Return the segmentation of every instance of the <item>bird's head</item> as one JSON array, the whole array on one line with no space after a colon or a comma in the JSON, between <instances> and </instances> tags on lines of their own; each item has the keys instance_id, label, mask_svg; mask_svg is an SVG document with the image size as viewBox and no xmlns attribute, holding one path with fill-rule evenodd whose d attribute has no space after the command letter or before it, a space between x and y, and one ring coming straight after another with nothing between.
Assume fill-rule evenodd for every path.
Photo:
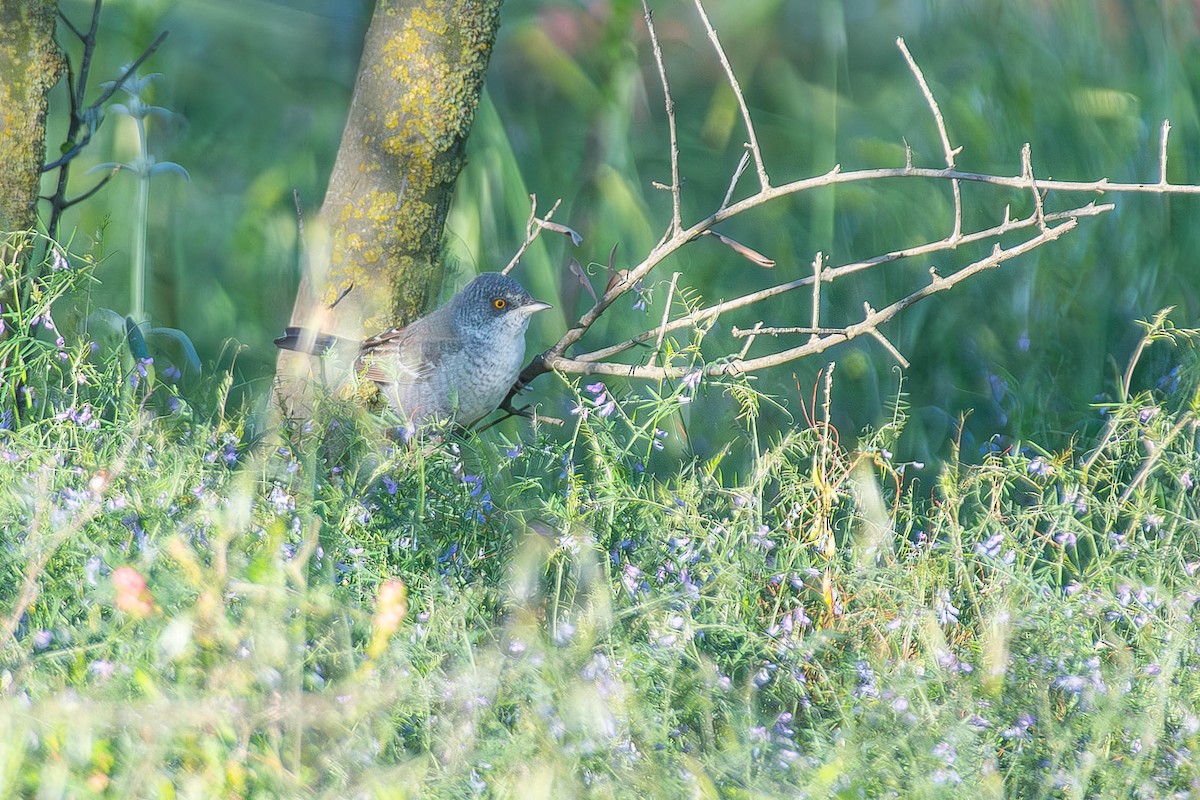
<instances>
[{"instance_id":1,"label":"bird's head","mask_svg":"<svg viewBox=\"0 0 1200 800\"><path fill-rule=\"evenodd\" d=\"M476 334L486 331L499 329L513 335L521 335L527 329L531 315L539 311L551 308L548 304L536 300L515 280L502 273L481 273L462 289L452 302L455 319L462 330Z\"/></svg>"}]
</instances>

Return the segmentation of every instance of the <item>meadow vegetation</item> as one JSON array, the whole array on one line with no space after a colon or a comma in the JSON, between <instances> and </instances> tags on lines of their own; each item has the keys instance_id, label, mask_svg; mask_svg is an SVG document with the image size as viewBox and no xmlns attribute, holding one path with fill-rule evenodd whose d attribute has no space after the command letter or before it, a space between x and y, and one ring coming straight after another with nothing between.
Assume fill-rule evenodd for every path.
<instances>
[{"instance_id":1,"label":"meadow vegetation","mask_svg":"<svg viewBox=\"0 0 1200 800\"><path fill-rule=\"evenodd\" d=\"M1144 325L1148 348L1168 348L1180 365L1173 385L1079 412L1106 420L1100 435L1046 451L1031 441L998 446L972 463L900 464L891 451L906 419L900 402L891 423L855 438L828 425L825 381L806 417L783 435L756 428L758 396L747 383L680 385L668 394L617 395L603 384L568 385L577 402L565 432L524 425L513 438L494 430L415 438L328 397L316 423L255 416L227 405L228 374L182 395L167 378L117 350L61 340L51 308L87 279L88 265L55 270L53 254L27 307L4 309L5 353L29 366L0 437L0 509L7 533L0 563L0 785L5 796L70 797L882 797L1189 797L1200 785L1200 659L1196 372L1185 347L1192 337L1161 316ZM678 459L663 443L688 436L680 411L704 393L726 393L738 403L737 435L755 452L752 471L726 474L720 459Z\"/></svg>"},{"instance_id":2,"label":"meadow vegetation","mask_svg":"<svg viewBox=\"0 0 1200 800\"><path fill-rule=\"evenodd\" d=\"M336 396L320 397L311 419L282 419L270 401L274 338L289 304L299 243L294 190L315 209L337 147L368 3L149 0L106 6L94 75L111 77L169 26L173 33L141 78L156 120L112 113L72 172L72 197L94 188L90 167L157 163L192 180L116 180L62 217L61 242L8 233L0 274L0 797L1186 798L1200 794L1200 483L1194 200L1120 197L1111 215L896 319L887 335L912 362L903 375L872 341L760 375L640 383L543 375L525 397L563 426L514 419L489 429L420 435ZM1028 141L1041 178L1154 182L1161 119L1172 119L1170 182L1196 183L1195 17L1190 5L992 0L977 3L742 0L710 4L780 182L843 168L938 164L943 149L894 43L903 35L939 97L964 170L1016 175ZM448 226L446 258L457 277L500 266L518 246L532 194L563 199L557 218L585 235L582 249L548 236L530 246L516 277L559 309L538 316L529 351L555 340L591 301L565 265L574 253L592 283L649 251L671 209L671 153L639 2L563 4L509 0ZM944 237L953 214L946 185L896 181L830 188L771 205L722 229L777 261L772 272L730 258L728 247L689 244L683 302L716 301L806 275L818 250L843 263ZM708 213L745 150L737 105L695 19L659 10L656 18L676 102L685 217ZM987 253L968 246L842 282L823 299L836 324L860 318L866 302ZM672 262L604 316L595 333L618 339L665 317ZM705 343L668 336L657 345L698 365L736 349L729 325L797 321L791 297L752 318L729 315ZM1025 189L1000 199L963 188L966 222L994 226L1010 198L1014 218L1035 205ZM125 324L144 296L150 327ZM93 4L66 0L63 13L85 19Z\"/></svg>"}]
</instances>

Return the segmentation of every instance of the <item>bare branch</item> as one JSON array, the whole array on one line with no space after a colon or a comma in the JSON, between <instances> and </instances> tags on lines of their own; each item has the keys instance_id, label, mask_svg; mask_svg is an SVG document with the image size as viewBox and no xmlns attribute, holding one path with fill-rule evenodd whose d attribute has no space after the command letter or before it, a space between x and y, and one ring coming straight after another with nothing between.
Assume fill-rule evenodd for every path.
<instances>
[{"instance_id":1,"label":"bare branch","mask_svg":"<svg viewBox=\"0 0 1200 800\"><path fill-rule=\"evenodd\" d=\"M1160 178L1159 185L1165 187L1169 185L1167 177L1167 152L1168 138L1171 127L1169 119L1164 119L1161 127L1160 140L1160 154L1159 158L1160 172Z\"/></svg>"},{"instance_id":2,"label":"bare branch","mask_svg":"<svg viewBox=\"0 0 1200 800\"><path fill-rule=\"evenodd\" d=\"M657 339L655 347L655 355L653 360L656 359L661 352L662 345L666 334L666 327L669 321L674 295L681 272L674 272L671 279Z\"/></svg>"},{"instance_id":3,"label":"bare branch","mask_svg":"<svg viewBox=\"0 0 1200 800\"><path fill-rule=\"evenodd\" d=\"M537 218L537 201L536 194L530 194L531 206L530 217L527 223L526 238L508 264L500 272L507 275L516 265L542 230L548 228L561 229L565 226L551 226L550 221L562 202L560 197L542 218Z\"/></svg>"},{"instance_id":4,"label":"bare branch","mask_svg":"<svg viewBox=\"0 0 1200 800\"><path fill-rule=\"evenodd\" d=\"M716 53L725 72L731 88L738 102L749 139L748 146L755 162L761 190L766 190L770 184L753 124L742 90L723 48L702 4L702 0L694 0L698 13Z\"/></svg>"},{"instance_id":5,"label":"bare branch","mask_svg":"<svg viewBox=\"0 0 1200 800\"><path fill-rule=\"evenodd\" d=\"M741 334L746 336L746 340L738 356L739 359L744 359L755 341L759 332L763 330L763 325L761 321L755 323L754 329L747 331L740 331L735 328L734 333L735 337Z\"/></svg>"},{"instance_id":6,"label":"bare branch","mask_svg":"<svg viewBox=\"0 0 1200 800\"><path fill-rule=\"evenodd\" d=\"M923 74L901 36L897 40L897 44L915 77L924 97L932 112L943 148L947 167L951 169L955 168L955 157L962 148L952 148L944 120L939 107ZM956 179L951 181L954 204L954 222L951 240L956 241L961 234L962 224L962 206L960 185ZM908 157L911 164L911 150Z\"/></svg>"},{"instance_id":7,"label":"bare branch","mask_svg":"<svg viewBox=\"0 0 1200 800\"><path fill-rule=\"evenodd\" d=\"M1023 145L1022 152L1022 173L1028 180L1034 200L1034 217L1039 227L1044 230L1046 226L1042 193L1037 189L1032 167L1031 146L1028 142Z\"/></svg>"},{"instance_id":8,"label":"bare branch","mask_svg":"<svg viewBox=\"0 0 1200 800\"><path fill-rule=\"evenodd\" d=\"M663 237L663 241L667 240L676 232L682 228L679 166L679 154L674 103L670 90L660 45L647 0L642 0L645 21L651 42L654 57L664 93L664 99L670 139L671 175L672 214L671 223Z\"/></svg>"},{"instance_id":9,"label":"bare branch","mask_svg":"<svg viewBox=\"0 0 1200 800\"><path fill-rule=\"evenodd\" d=\"M814 258L812 265L813 269L812 290L811 326L813 330L812 338L816 338L819 334L815 333L819 326L821 293L822 271L824 264L824 256L822 252L818 252Z\"/></svg>"},{"instance_id":10,"label":"bare branch","mask_svg":"<svg viewBox=\"0 0 1200 800\"><path fill-rule=\"evenodd\" d=\"M1114 205L1092 202L1062 211L1047 212L1044 201L1049 192L1062 192L1200 195L1200 185L1170 185L1166 179L1166 153L1169 122L1164 121L1159 156L1160 174L1157 183L1114 183L1105 178L1093 181L1044 180L1035 177L1029 145L1022 151L1020 173L1011 177L962 171L954 163L961 149L952 146L942 113L927 82L903 40L896 40L935 120L946 163L945 169L913 167L912 149L905 143L904 167L844 171L836 164L828 172L772 187L744 96L701 0L693 0L738 102L750 139L717 210L684 229L680 217L677 131L661 51L647 1L642 2L663 87L671 133L672 187L673 211L667 234L634 266L616 271L611 253L606 291L553 346L537 355L522 372L514 392L544 372L554 370L576 374L594 374L658 380L695 374L695 364L675 366L670 357L659 363L667 334L682 328L693 328L697 341L703 327L725 313L753 305L805 286L812 286L811 324L804 328L767 327L759 320L750 331L734 329L734 336L745 340L736 356L726 356L702 367L703 374L712 377L742 374L794 361L866 335L877 340L902 366L909 362L879 329L907 307L1056 239L1077 227L1079 220L1112 211ZM681 272L673 272L667 306L658 325L619 343L567 356L611 305L643 282L657 266L703 235L713 235L745 257L766 266L771 260L715 231L715 226L778 199L810 190L894 178L950 181L954 199L954 224L949 236L918 246L900 249L866 260L829 268L822 253L815 255L812 274L703 308L689 309L673 320L671 314ZM821 322L821 285L894 260L953 250L962 245L995 240L1012 231L1036 229L1023 243L1005 250L997 242L991 254L944 277L930 267L930 282L878 311L868 306L863 320L840 328ZM1034 194L1034 209L1029 216L1014 220L1007 203L1000 224L964 234L961 185L965 181ZM750 359L748 353L760 335L808 334L807 343ZM753 158L760 181L758 190L738 201L733 200L739 180ZM653 353L640 364L619 363L609 360L631 348L652 343Z\"/></svg>"},{"instance_id":11,"label":"bare branch","mask_svg":"<svg viewBox=\"0 0 1200 800\"><path fill-rule=\"evenodd\" d=\"M905 369L909 368L910 363L886 337L876 329L871 329L866 331L881 344L893 357L901 367Z\"/></svg>"},{"instance_id":12,"label":"bare branch","mask_svg":"<svg viewBox=\"0 0 1200 800\"><path fill-rule=\"evenodd\" d=\"M667 328L668 332L695 325L724 313L745 307L814 283L813 275L795 280L783 283L699 310L685 317L672 321ZM843 276L901 259L950 250L954 245L947 239L894 251L870 259L821 270L821 282L831 282ZM1017 221L1008 220L1007 216L1001 225L961 236L958 246L991 239L1009 232L1035 226L1037 221L1033 216ZM605 359L648 341L654 334L648 331L623 342L577 356L576 360L593 361ZM1097 205L1093 203L1076 209L1046 215L1045 220L1054 221L1095 216L1114 209L1112 204Z\"/></svg>"},{"instance_id":13,"label":"bare branch","mask_svg":"<svg viewBox=\"0 0 1200 800\"><path fill-rule=\"evenodd\" d=\"M708 364L702 370L707 377L731 376L748 373L783 364L820 353L836 345L867 335L874 336L879 327L913 304L952 287L985 270L990 269L1057 239L1077 226L1079 220L1072 218L1055 227L1043 231L1019 245L1004 250L997 244L991 254L959 270L952 275L931 283L880 310L873 310L860 322L797 347L752 359L735 359ZM572 374L601 375L651 380L677 379L692 371L690 367L659 366L650 364L632 365L601 361L593 362L548 353L543 356L546 368Z\"/></svg>"},{"instance_id":14,"label":"bare branch","mask_svg":"<svg viewBox=\"0 0 1200 800\"><path fill-rule=\"evenodd\" d=\"M733 174L725 196L719 208L724 210L729 204L736 187L750 160L750 152L747 148L743 153Z\"/></svg>"},{"instance_id":15,"label":"bare branch","mask_svg":"<svg viewBox=\"0 0 1200 800\"><path fill-rule=\"evenodd\" d=\"M764 327L760 321L751 329L744 329L733 325L730 335L736 338L754 337L759 335L776 337L780 335L798 334L827 335L842 333L845 328L827 328L804 326Z\"/></svg>"},{"instance_id":16,"label":"bare branch","mask_svg":"<svg viewBox=\"0 0 1200 800\"><path fill-rule=\"evenodd\" d=\"M61 208L65 210L92 197L110 180L120 171L119 168L114 168L107 173L91 188L78 196L61 200Z\"/></svg>"}]
</instances>

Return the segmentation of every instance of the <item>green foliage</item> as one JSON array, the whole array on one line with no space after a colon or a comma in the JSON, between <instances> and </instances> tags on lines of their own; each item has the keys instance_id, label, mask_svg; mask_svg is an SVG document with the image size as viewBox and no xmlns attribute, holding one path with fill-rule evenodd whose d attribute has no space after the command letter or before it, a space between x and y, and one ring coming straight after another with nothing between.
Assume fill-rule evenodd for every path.
<instances>
[{"instance_id":1,"label":"green foliage","mask_svg":"<svg viewBox=\"0 0 1200 800\"><path fill-rule=\"evenodd\" d=\"M935 472L892 456L905 414L850 449L840 443L823 404L789 434L758 435L749 386L688 386L667 397L617 396L603 383L577 387L568 435L549 438L537 425L515 441L492 432L409 438L328 398L316 415L327 424L281 422L251 441L243 413L224 411L225 380L173 412L152 402L165 386L141 383L136 401L111 388L130 382L116 357L78 383L66 368L41 390L40 424L15 425L0 437L0 509L10 535L0 555L0 726L0 793L47 797L134 796L698 796L1183 797L1200 777L1200 673L1195 573L1199 565L1195 369L1182 370L1178 387L1102 409L1109 422L1100 441L1053 453L1028 445L995 450L977 467L954 462ZM681 411L703 390L736 390L748 406L742 432L758 454L746 479L722 479L722 458L680 461ZM1147 326L1146 341L1187 338L1162 317ZM10 327L9 348L42 346Z\"/></svg>"},{"instance_id":2,"label":"green foliage","mask_svg":"<svg viewBox=\"0 0 1200 800\"><path fill-rule=\"evenodd\" d=\"M710 2L709 12L745 92L776 183L843 169L903 165L906 142L917 165L941 165L938 135L894 41L903 36L941 104L962 169L1017 175L1022 144L1030 142L1036 175L1067 179L1157 180L1157 135L1162 118L1171 118L1169 180L1196 183L1198 56L1193 8L1180 0L1148 4L1018 0L882 2L875 0ZM155 180L148 255L158 268L146 291L157 322L187 332L204 363L213 362L230 336L245 344L234 392L265 386L276 362L271 342L287 319L297 277L296 189L310 215L319 205L341 136L370 4L323 0L287 5L249 0L147 0L104 6L94 77L111 78L165 28L172 33L145 68L165 73L146 100L179 112L149 125L152 153L188 166L193 181ZM613 244L622 268L653 246L670 215L670 197L652 185L670 177L666 124L639 3L508 0L447 230L448 257L463 276L505 264L522 240L532 191L545 207L562 197L557 219L584 234L582 249L546 236L529 249L517 274L530 291L560 308L534 321L530 348L552 343L585 305L565 264L574 255L599 284ZM1069 442L1082 407L1111 386L1113 359L1122 364L1139 333L1130 322L1173 304L1183 325L1200 315L1195 284L1195 200L1108 195L1118 212L1083 223L1071 237L907 311L883 332L914 365L906 376L911 413L896 452L925 461L947 456L965 410L962 459L978 460L993 435ZM943 237L951 227L949 187L910 180L811 192L732 221L722 232L778 261L774 271L759 270L710 240L696 242L645 281L654 301L645 315L622 303L583 342L604 345L658 322L672 271L710 302L805 276L817 250L837 265ZM685 220L709 213L723 196L746 139L736 104L689 2L652 4L679 119ZM126 308L137 182L118 179L68 213L63 225L85 239L113 217L93 307ZM892 357L870 341L835 350L841 389L833 418L847 433L884 423L897 386ZM962 252L861 273L826 291L825 323L860 320L863 305L927 281L931 265L945 275L971 254ZM727 335L731 325L808 323L805 293L725 317L706 341L706 359L742 346ZM92 189L86 166L136 157L135 124L111 114L72 174L72 197ZM995 224L1009 203L1014 217L1031 210L1029 192L964 186L966 224ZM780 429L800 415L792 368L762 374L760 386L783 406L763 408L762 428ZM729 441L721 425L728 406L700 399L692 436L698 453L713 458ZM564 413L570 400L546 377L530 387L552 416ZM62 10L75 21L89 19L91 4L72 0ZM823 359L794 367L803 386L826 364ZM1050 211L1079 197L1049 197Z\"/></svg>"}]
</instances>

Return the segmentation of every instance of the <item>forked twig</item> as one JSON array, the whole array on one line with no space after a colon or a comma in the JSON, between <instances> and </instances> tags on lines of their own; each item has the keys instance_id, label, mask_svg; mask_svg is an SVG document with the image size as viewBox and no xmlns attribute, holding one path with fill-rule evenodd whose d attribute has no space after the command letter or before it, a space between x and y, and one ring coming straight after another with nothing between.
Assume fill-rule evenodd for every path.
<instances>
[{"instance_id":1,"label":"forked twig","mask_svg":"<svg viewBox=\"0 0 1200 800\"><path fill-rule=\"evenodd\" d=\"M903 55L918 84L934 118L943 149L947 168L954 169L956 156L962 148L952 148L942 113L922 72L907 47L902 37L897 37L897 44ZM961 234L962 224L962 206L960 186L958 180L951 180L954 205L954 219L951 240L956 242Z\"/></svg>"},{"instance_id":2,"label":"forked twig","mask_svg":"<svg viewBox=\"0 0 1200 800\"><path fill-rule=\"evenodd\" d=\"M1057 239L1077 226L1079 220L1072 218L1055 227L1046 230L1018 245L1005 250L997 244L991 254L959 270L952 275L939 278L882 309L870 311L863 320L799 346L753 359L735 359L710 363L703 368L703 373L708 377L728 376L749 373L776 366L820 353L834 346L866 335L875 336L878 327L889 321L905 309L935 294L946 291L980 272L990 269ZM553 349L541 355L545 369L584 375L605 375L650 380L677 379L694 370L686 367L665 367L653 364L633 365L602 361L586 361L553 353Z\"/></svg>"},{"instance_id":3,"label":"forked twig","mask_svg":"<svg viewBox=\"0 0 1200 800\"><path fill-rule=\"evenodd\" d=\"M661 241L665 241L682 227L680 206L682 201L680 195L679 156L674 101L671 94L660 44L647 0L642 0L642 7L656 65L663 89L665 108L669 129L671 164L671 181L670 190L672 198L672 215L670 224Z\"/></svg>"},{"instance_id":4,"label":"forked twig","mask_svg":"<svg viewBox=\"0 0 1200 800\"><path fill-rule=\"evenodd\" d=\"M672 321L667 327L667 332L697 325L726 313L778 296L813 283L813 276L806 276L697 310L686 316ZM952 245L947 238L938 241L890 252L880 256L831 268L824 268L821 274L823 282L831 282L841 277L901 259L927 255L951 249ZM1009 232L1035 226L1035 217L1031 217L1018 221L1006 220L1002 224L960 237L959 245L989 240ZM651 331L647 331L622 342L576 356L576 360L593 361L608 358L645 342L655 334ZM1076 209L1046 215L1046 219L1052 221L1095 216L1113 209L1111 204L1097 205L1093 203Z\"/></svg>"},{"instance_id":5,"label":"forked twig","mask_svg":"<svg viewBox=\"0 0 1200 800\"><path fill-rule=\"evenodd\" d=\"M570 234L578 245L578 234L565 226L550 222L561 203L561 198L556 200L544 216L540 218L537 215L537 201L536 194L530 194L531 209L526 231L525 239L510 261L500 272L505 275L509 274L541 232L543 230L547 229Z\"/></svg>"},{"instance_id":6,"label":"forked twig","mask_svg":"<svg viewBox=\"0 0 1200 800\"><path fill-rule=\"evenodd\" d=\"M736 355L707 363L701 371L711 377L748 373L818 354L837 344L865 336L875 339L904 367L909 362L879 329L909 306L1055 240L1077 227L1079 220L1112 211L1114 205L1091 202L1060 211L1047 211L1043 200L1048 192L1163 194L1200 195L1200 186L1169 184L1166 179L1168 121L1163 124L1159 156L1159 175L1156 183L1125 183L1039 179L1035 176L1028 146L1022 151L1020 172L1012 177L962 171L954 165L961 148L952 146L943 115L925 78L902 39L896 41L934 118L947 167L938 169L913 166L911 149L906 146L904 166L846 171L836 164L826 173L775 186L770 183L746 100L701 1L693 0L741 110L750 140L719 206L710 215L684 228L679 215L679 156L674 113L661 52L646 0L643 5L664 92L671 134L673 217L665 237L637 264L611 278L605 292L553 346L536 356L522 373L517 388L549 370L585 375L607 375L649 380L680 378L695 372L695 364L657 363L667 334L687 327L699 334L720 315L742 309L805 286L812 286L810 326L804 327L754 325L751 330L735 329L735 336L745 340ZM669 300L658 325L619 342L572 355L567 355L615 301L641 283L661 263L728 220L776 200L818 188L888 179L949 180L954 194L954 223L951 232L942 239L829 268L821 252L814 258L812 274L704 307L692 308L672 320L673 304ZM932 267L928 283L879 310L867 306L862 320L839 327L821 318L821 285L892 261L954 250L962 245L996 240L1007 233L1034 230L1025 241L1004 250L997 242L989 255L943 277ZM1034 193L1034 209L1029 216L1013 220L1007 204L1000 224L969 233L963 231L961 183L967 181L997 188ZM751 358L747 353L759 337L786 333L809 334L806 343ZM739 201L733 199L740 177L753 159L759 178L759 189ZM654 344L651 357L641 363L629 364L609 360L634 347ZM730 247L764 267L775 263L748 246L717 236ZM672 296L681 273L673 273Z\"/></svg>"},{"instance_id":7,"label":"forked twig","mask_svg":"<svg viewBox=\"0 0 1200 800\"><path fill-rule=\"evenodd\" d=\"M761 189L766 190L770 184L751 116L739 83L716 33L708 17L701 0L694 0L698 13L738 102L749 140L748 146L754 160Z\"/></svg>"}]
</instances>

